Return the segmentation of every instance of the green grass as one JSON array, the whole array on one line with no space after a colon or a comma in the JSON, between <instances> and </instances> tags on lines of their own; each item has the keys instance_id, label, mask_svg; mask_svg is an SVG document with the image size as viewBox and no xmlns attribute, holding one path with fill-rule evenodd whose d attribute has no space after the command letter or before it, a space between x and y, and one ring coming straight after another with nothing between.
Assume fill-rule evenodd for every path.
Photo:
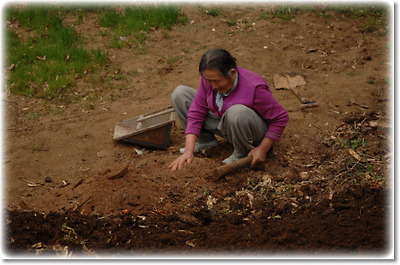
<instances>
[{"instance_id":1,"label":"green grass","mask_svg":"<svg viewBox=\"0 0 400 265\"><path fill-rule=\"evenodd\" d=\"M329 11L333 11L339 14L349 18L353 18L356 19L372 17L379 18L387 15L387 7L386 9L384 5L351 4L345 5L347 4L344 4L340 5L333 5L327 6L323 8L318 9L320 13L325 13Z\"/></svg>"},{"instance_id":2,"label":"green grass","mask_svg":"<svg viewBox=\"0 0 400 265\"><path fill-rule=\"evenodd\" d=\"M337 145L342 148L347 148L349 147L355 151L359 148L363 148L367 146L369 142L368 140L360 137L355 138L357 139L349 140L345 138L336 140L333 140L333 143Z\"/></svg>"},{"instance_id":3,"label":"green grass","mask_svg":"<svg viewBox=\"0 0 400 265\"><path fill-rule=\"evenodd\" d=\"M141 6L137 7L127 7L122 13L112 9L102 11L101 17L99 19L99 24L103 27L109 28L112 33L112 36L108 46L111 48L122 48L128 45L134 46L138 50L142 49L146 39L147 35L151 29L163 28L169 30L173 25L181 23L187 23L188 19L179 9L173 6L160 6L156 7L148 6Z\"/></svg>"},{"instance_id":4,"label":"green grass","mask_svg":"<svg viewBox=\"0 0 400 265\"><path fill-rule=\"evenodd\" d=\"M366 139L358 137L357 139L354 139L350 141L351 148L356 151L359 147L363 147L362 148L368 145L369 142L368 139Z\"/></svg>"},{"instance_id":5,"label":"green grass","mask_svg":"<svg viewBox=\"0 0 400 265\"><path fill-rule=\"evenodd\" d=\"M7 20L18 19L20 29L24 30L21 36L9 29L6 30L5 37L7 64L13 68L8 74L7 85L11 93L28 96L45 97L52 99L62 96L67 91L74 86L74 80L82 76L85 72L92 71L107 61L107 54L97 49L85 49L81 39L73 27L62 25L63 19L66 11L52 7L35 7L21 9L10 8L6 10Z\"/></svg>"},{"instance_id":6,"label":"green grass","mask_svg":"<svg viewBox=\"0 0 400 265\"><path fill-rule=\"evenodd\" d=\"M143 49L148 32L152 29L160 28L171 29L172 25L179 23L186 23L187 19L178 8L171 6L135 6L127 7L120 13L114 9L106 6L94 8L82 6L40 5L31 5L16 8L10 5L5 8L4 13L7 21L18 21L18 35L13 28L7 28L5 32L5 48L7 64L9 68L7 75L7 87L11 93L20 95L51 99L62 98L69 94L74 87L76 79L81 78L88 73L93 73L107 62L108 56L107 50L93 49L84 48L83 40L84 36L80 36L72 26L67 26L62 23L67 14L77 16L78 24L83 22L89 11L100 14L99 24L109 29L102 36L109 39L108 48L116 48L133 47L139 50Z\"/></svg>"},{"instance_id":7,"label":"green grass","mask_svg":"<svg viewBox=\"0 0 400 265\"><path fill-rule=\"evenodd\" d=\"M387 25L386 16L387 18L388 9L383 5L366 5L361 4L359 5L351 5L333 6L326 10L334 11L340 15L344 18L349 19L356 19L362 22L359 26L360 30L365 33L370 33L374 32L378 30L383 26Z\"/></svg>"},{"instance_id":8,"label":"green grass","mask_svg":"<svg viewBox=\"0 0 400 265\"><path fill-rule=\"evenodd\" d=\"M201 13L204 14L216 17L220 15L221 13L221 9L219 8L215 8L207 9L203 7L199 7Z\"/></svg>"},{"instance_id":9,"label":"green grass","mask_svg":"<svg viewBox=\"0 0 400 265\"><path fill-rule=\"evenodd\" d=\"M261 12L260 18L266 20L272 20L276 18L277 18L283 21L287 22L293 19L294 18L294 14L293 7L287 6L282 6L282 7L271 9L273 10L268 10L262 13Z\"/></svg>"},{"instance_id":10,"label":"green grass","mask_svg":"<svg viewBox=\"0 0 400 265\"><path fill-rule=\"evenodd\" d=\"M325 18L332 18L331 12L333 11L344 19L356 19L361 21L359 28L365 33L371 33L377 31L381 26L385 26L387 23L386 19L388 14L388 8L383 4L378 5L368 4L336 4L330 5L320 8L319 7L307 6L283 5L279 7L264 11L260 15L260 19L271 20L277 22L282 21L287 22L295 18L296 14L311 12L316 14Z\"/></svg>"}]
</instances>

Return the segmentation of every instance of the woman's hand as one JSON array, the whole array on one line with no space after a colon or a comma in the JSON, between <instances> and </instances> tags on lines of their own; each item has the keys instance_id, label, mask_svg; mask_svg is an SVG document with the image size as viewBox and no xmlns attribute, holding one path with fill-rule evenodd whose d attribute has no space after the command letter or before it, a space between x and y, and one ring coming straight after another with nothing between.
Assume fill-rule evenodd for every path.
<instances>
[{"instance_id":1,"label":"woman's hand","mask_svg":"<svg viewBox=\"0 0 400 265\"><path fill-rule=\"evenodd\" d=\"M260 162L264 162L265 160L266 154L261 148L255 147L249 152L249 156L251 154L253 157L252 161L250 165L253 166Z\"/></svg>"},{"instance_id":2,"label":"woman's hand","mask_svg":"<svg viewBox=\"0 0 400 265\"><path fill-rule=\"evenodd\" d=\"M266 157L267 152L268 152L271 147L273 143L273 141L272 140L268 138L264 138L260 145L252 149L249 153L250 154L253 156L253 159L251 163L251 166L253 166L260 162L264 162Z\"/></svg>"},{"instance_id":3,"label":"woman's hand","mask_svg":"<svg viewBox=\"0 0 400 265\"><path fill-rule=\"evenodd\" d=\"M185 149L184 153L173 162L169 167L171 171L180 170L185 162L189 163L189 164L193 161L194 155L193 156L195 144L197 139L197 136L192 134L187 134L186 136L185 145Z\"/></svg>"},{"instance_id":4,"label":"woman's hand","mask_svg":"<svg viewBox=\"0 0 400 265\"><path fill-rule=\"evenodd\" d=\"M179 170L181 169L183 164L186 162L190 164L193 160L194 156L193 153L184 153L176 159L169 167L171 170L172 171Z\"/></svg>"}]
</instances>

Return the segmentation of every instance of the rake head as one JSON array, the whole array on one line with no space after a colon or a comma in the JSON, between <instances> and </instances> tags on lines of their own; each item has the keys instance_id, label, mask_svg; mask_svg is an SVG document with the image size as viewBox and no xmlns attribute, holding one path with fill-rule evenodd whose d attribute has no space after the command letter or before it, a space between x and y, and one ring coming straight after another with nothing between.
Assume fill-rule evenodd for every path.
<instances>
[{"instance_id":1,"label":"rake head","mask_svg":"<svg viewBox=\"0 0 400 265\"><path fill-rule=\"evenodd\" d=\"M312 101L308 100L307 101L303 101L301 104L301 109L315 108L319 106L317 102L316 101Z\"/></svg>"}]
</instances>

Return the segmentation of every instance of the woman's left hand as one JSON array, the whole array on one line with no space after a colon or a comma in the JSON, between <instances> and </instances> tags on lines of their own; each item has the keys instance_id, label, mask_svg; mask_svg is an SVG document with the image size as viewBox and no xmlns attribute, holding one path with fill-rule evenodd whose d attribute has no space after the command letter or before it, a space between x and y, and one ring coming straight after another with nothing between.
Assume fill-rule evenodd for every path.
<instances>
[{"instance_id":1,"label":"woman's left hand","mask_svg":"<svg viewBox=\"0 0 400 265\"><path fill-rule=\"evenodd\" d=\"M265 161L266 155L273 143L273 141L272 140L268 138L264 138L262 142L256 147L252 149L249 153L250 154L253 156L253 159L251 163L251 166L255 166L257 163Z\"/></svg>"},{"instance_id":2,"label":"woman's left hand","mask_svg":"<svg viewBox=\"0 0 400 265\"><path fill-rule=\"evenodd\" d=\"M251 166L255 166L256 164L260 162L264 162L265 160L266 154L261 148L257 147L255 148L254 148L249 152L249 156L251 154L253 157L251 164Z\"/></svg>"}]
</instances>

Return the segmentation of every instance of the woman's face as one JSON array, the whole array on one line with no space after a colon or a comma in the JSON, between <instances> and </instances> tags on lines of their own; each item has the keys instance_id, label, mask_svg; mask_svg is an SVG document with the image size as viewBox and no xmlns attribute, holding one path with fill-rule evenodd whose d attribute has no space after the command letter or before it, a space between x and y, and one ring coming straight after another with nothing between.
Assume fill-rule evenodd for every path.
<instances>
[{"instance_id":1,"label":"woman's face","mask_svg":"<svg viewBox=\"0 0 400 265\"><path fill-rule=\"evenodd\" d=\"M233 68L230 72L230 77L228 78L223 75L220 71L216 70L211 70L207 69L203 71L203 75L208 84L216 91L217 91L222 94L228 93L232 88L234 84L234 82L236 75L236 70L234 69Z\"/></svg>"}]
</instances>

